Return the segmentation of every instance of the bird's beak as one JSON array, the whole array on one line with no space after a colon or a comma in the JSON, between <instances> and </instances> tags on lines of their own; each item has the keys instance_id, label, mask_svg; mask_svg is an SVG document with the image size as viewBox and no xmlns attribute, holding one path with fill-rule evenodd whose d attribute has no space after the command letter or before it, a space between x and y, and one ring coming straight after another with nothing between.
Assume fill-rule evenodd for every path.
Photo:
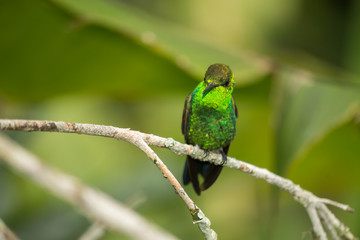
<instances>
[{"instance_id":1,"label":"bird's beak","mask_svg":"<svg viewBox=\"0 0 360 240\"><path fill-rule=\"evenodd\" d=\"M204 95L204 94L208 92L212 89L218 86L219 86L219 85L212 82L210 82L204 90L202 94Z\"/></svg>"}]
</instances>

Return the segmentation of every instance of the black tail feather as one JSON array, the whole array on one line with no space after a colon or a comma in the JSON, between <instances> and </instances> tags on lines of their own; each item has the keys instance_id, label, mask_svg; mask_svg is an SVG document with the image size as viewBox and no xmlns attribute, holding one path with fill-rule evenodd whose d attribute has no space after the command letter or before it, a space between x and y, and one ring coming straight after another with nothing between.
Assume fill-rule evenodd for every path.
<instances>
[{"instance_id":1,"label":"black tail feather","mask_svg":"<svg viewBox=\"0 0 360 240\"><path fill-rule=\"evenodd\" d=\"M197 194L200 195L201 193L201 191L198 178L199 166L200 168L199 164L201 164L201 162L188 156L187 157L183 175L183 181L185 185L189 183L191 180L194 189Z\"/></svg>"},{"instance_id":2,"label":"black tail feather","mask_svg":"<svg viewBox=\"0 0 360 240\"><path fill-rule=\"evenodd\" d=\"M192 182L193 187L196 193L199 195L205 190L214 184L220 174L223 167L222 165L216 165L205 162L200 161L187 156L187 157L183 174L183 181L186 186L190 182ZM229 145L220 149L220 153L221 153L223 157L223 161L225 162L227 157L227 153L229 149ZM204 177L204 181L200 187L198 176L199 173Z\"/></svg>"},{"instance_id":3,"label":"black tail feather","mask_svg":"<svg viewBox=\"0 0 360 240\"><path fill-rule=\"evenodd\" d=\"M210 165L206 171L206 175L205 176L204 181L200 187L201 191L203 191L210 187L216 180L221 172L223 166L219 165L215 165L211 164Z\"/></svg>"}]
</instances>

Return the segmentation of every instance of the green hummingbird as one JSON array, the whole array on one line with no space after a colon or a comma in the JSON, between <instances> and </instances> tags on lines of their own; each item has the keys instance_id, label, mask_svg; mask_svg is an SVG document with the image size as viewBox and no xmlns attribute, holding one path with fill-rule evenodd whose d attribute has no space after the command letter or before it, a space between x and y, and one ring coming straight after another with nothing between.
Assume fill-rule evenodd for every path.
<instances>
[{"instance_id":1,"label":"green hummingbird","mask_svg":"<svg viewBox=\"0 0 360 240\"><path fill-rule=\"evenodd\" d=\"M236 120L238 113L236 105L232 94L234 86L233 74L229 66L222 64L212 64L206 71L204 80L198 84L194 91L187 96L183 112L182 121L182 132L185 138L185 143L193 145L197 145L202 149L209 151L214 151L222 154L224 164L227 159L227 155L231 141L233 140L236 134ZM183 181L186 186L191 181L195 192L199 195L203 191L210 187L215 181L219 175L222 169L222 165L215 165L210 163L197 160L187 156L183 176ZM198 174L202 175L204 180L200 187L199 183Z\"/></svg>"}]
</instances>

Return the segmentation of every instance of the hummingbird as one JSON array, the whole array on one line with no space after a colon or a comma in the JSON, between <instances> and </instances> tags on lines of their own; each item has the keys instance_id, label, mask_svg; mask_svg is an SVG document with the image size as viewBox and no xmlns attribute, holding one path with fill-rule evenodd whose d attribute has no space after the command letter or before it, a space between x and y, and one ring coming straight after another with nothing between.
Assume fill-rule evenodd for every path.
<instances>
[{"instance_id":1,"label":"hummingbird","mask_svg":"<svg viewBox=\"0 0 360 240\"><path fill-rule=\"evenodd\" d=\"M232 96L234 85L233 74L229 66L222 64L213 64L208 67L203 81L197 85L193 92L188 95L185 102L182 118L182 133L187 144L196 145L207 152L213 151L222 154L223 165L215 165L208 162L203 162L187 156L183 174L183 183L186 185L191 182L196 193L199 195L216 181L227 159L227 155L230 145L236 134L236 120L238 113L234 98ZM203 181L201 185L199 183L198 173L203 177Z\"/></svg>"}]
</instances>

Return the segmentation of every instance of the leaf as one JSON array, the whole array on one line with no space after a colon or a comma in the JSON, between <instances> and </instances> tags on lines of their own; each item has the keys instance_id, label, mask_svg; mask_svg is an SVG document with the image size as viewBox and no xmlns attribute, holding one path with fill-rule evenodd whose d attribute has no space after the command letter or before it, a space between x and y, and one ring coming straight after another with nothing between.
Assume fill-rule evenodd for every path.
<instances>
[{"instance_id":1,"label":"leaf","mask_svg":"<svg viewBox=\"0 0 360 240\"><path fill-rule=\"evenodd\" d=\"M275 117L275 145L277 171L283 173L292 161L303 155L312 146L319 141L334 128L354 117L360 110L360 86L357 82L343 81L337 81L312 75L303 71L296 71L287 69L283 71L279 77L276 89L277 98Z\"/></svg>"},{"instance_id":2,"label":"leaf","mask_svg":"<svg viewBox=\"0 0 360 240\"><path fill-rule=\"evenodd\" d=\"M17 0L15 1L1 3L0 25L0 34L5 37L0 38L0 66L1 92L5 95L20 99L37 100L60 94L85 92L96 93L104 93L122 98L137 97L150 94L156 94L167 89L176 89L185 87L192 82L189 76L161 56L152 53L125 37L96 25L85 24L67 13L46 1L38 0L32 2ZM164 82L164 77L172 77Z\"/></svg>"},{"instance_id":3,"label":"leaf","mask_svg":"<svg viewBox=\"0 0 360 240\"><path fill-rule=\"evenodd\" d=\"M185 30L167 22L113 1L95 0L78 1L56 0L51 1L37 0L30 2L23 0L2 1L0 7L0 74L1 84L0 93L13 99L34 100L39 100L53 96L69 93L93 93L106 94L125 99L134 98L182 89L191 89L193 85L192 79L201 79L208 65L215 62L223 62L231 65L239 82L243 83L259 79L266 72L257 65L244 59L243 55L230 53L193 36Z\"/></svg>"},{"instance_id":4,"label":"leaf","mask_svg":"<svg viewBox=\"0 0 360 240\"><path fill-rule=\"evenodd\" d=\"M69 0L51 0L79 16L89 22L98 24L126 35L144 45L148 45L151 49L159 54L167 57L182 69L186 70L189 74L197 76L202 75L207 67L212 63L221 62L230 65L238 79L239 85L259 79L258 76L262 76L267 73L268 69L266 63L263 59L258 59L244 53L226 49L222 46L218 46L213 42L205 37L200 36L185 28L148 14L123 3L106 0L79 0L75 1Z\"/></svg>"}]
</instances>

